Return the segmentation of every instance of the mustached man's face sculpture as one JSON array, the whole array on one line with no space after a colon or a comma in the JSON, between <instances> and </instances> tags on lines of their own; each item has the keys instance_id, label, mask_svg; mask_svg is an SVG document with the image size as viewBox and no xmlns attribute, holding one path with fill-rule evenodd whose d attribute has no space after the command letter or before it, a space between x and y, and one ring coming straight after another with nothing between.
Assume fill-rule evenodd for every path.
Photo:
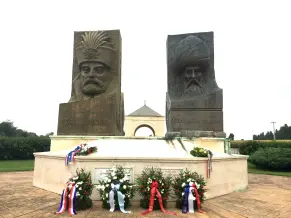
<instances>
[{"instance_id":1,"label":"mustached man's face sculpture","mask_svg":"<svg viewBox=\"0 0 291 218\"><path fill-rule=\"evenodd\" d=\"M95 32L86 32L82 35L82 39L77 48L76 53L79 69L79 73L76 80L79 80L77 88L83 97L92 97L100 95L107 90L109 85L113 78L113 73L111 67L112 55L115 51L111 42L111 38L107 37L106 33L101 31Z\"/></svg>"}]
</instances>

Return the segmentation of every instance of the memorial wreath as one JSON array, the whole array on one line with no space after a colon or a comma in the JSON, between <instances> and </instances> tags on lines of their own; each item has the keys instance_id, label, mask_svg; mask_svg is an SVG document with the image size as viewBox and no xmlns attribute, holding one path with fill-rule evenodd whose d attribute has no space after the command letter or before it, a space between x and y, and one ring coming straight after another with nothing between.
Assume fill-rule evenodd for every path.
<instances>
[{"instance_id":1,"label":"memorial wreath","mask_svg":"<svg viewBox=\"0 0 291 218\"><path fill-rule=\"evenodd\" d=\"M165 211L164 207L166 207L169 194L169 192L171 184L171 178L170 176L164 177L163 174L162 170L160 168L156 168L150 167L152 168L146 168L142 171L141 175L138 176L136 180L138 190L142 198L140 201L140 206L149 210L145 212L144 211L143 215L150 213L153 210L161 209L164 213L172 214L176 214L174 213Z\"/></svg>"},{"instance_id":2,"label":"memorial wreath","mask_svg":"<svg viewBox=\"0 0 291 218\"><path fill-rule=\"evenodd\" d=\"M193 213L197 208L201 213L201 204L205 199L204 193L206 192L205 185L206 187L206 183L203 177L204 176L199 175L198 173L189 171L190 170L185 169L180 172L179 175L175 176L174 179L173 184L174 192L177 198L176 203L176 207L183 210L181 211L184 213L191 212Z\"/></svg>"},{"instance_id":3,"label":"memorial wreath","mask_svg":"<svg viewBox=\"0 0 291 218\"><path fill-rule=\"evenodd\" d=\"M97 185L97 189L99 192L100 197L102 201L102 207L108 209L112 212L116 209L120 209L124 213L130 213L130 211L125 211L124 209L131 205L130 201L134 196L134 190L133 185L130 181L130 176L131 176L130 172L125 171L125 169L121 166L118 165L111 168L108 173L101 175L101 179Z\"/></svg>"},{"instance_id":4,"label":"memorial wreath","mask_svg":"<svg viewBox=\"0 0 291 218\"><path fill-rule=\"evenodd\" d=\"M190 152L191 155L195 157L205 157L207 158L206 165L206 177L209 178L210 178L210 175L212 171L212 160L213 154L210 150L199 147L194 147Z\"/></svg>"},{"instance_id":5,"label":"memorial wreath","mask_svg":"<svg viewBox=\"0 0 291 218\"><path fill-rule=\"evenodd\" d=\"M62 193L60 206L58 211L57 214L58 214L62 213L68 209L68 211L70 215L74 215L76 214L76 210L82 210L93 207L92 206L92 201L90 197L92 193L93 187L92 181L91 178L91 173L87 172L83 169L79 170L77 168L76 173L76 175L70 178L68 182L65 184L65 188Z\"/></svg>"},{"instance_id":6,"label":"memorial wreath","mask_svg":"<svg viewBox=\"0 0 291 218\"><path fill-rule=\"evenodd\" d=\"M75 160L75 156L85 156L92 153L97 152L97 147L95 146L91 146L85 143L86 144L81 144L67 154L65 160L65 165L68 166L69 164L73 164L73 163Z\"/></svg>"}]
</instances>

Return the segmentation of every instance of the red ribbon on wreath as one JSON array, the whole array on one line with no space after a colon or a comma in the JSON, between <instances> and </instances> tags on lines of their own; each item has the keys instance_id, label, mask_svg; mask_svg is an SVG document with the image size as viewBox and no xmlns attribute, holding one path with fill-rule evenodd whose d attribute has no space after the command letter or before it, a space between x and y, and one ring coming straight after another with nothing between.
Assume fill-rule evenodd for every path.
<instances>
[{"instance_id":1,"label":"red ribbon on wreath","mask_svg":"<svg viewBox=\"0 0 291 218\"><path fill-rule=\"evenodd\" d=\"M160 208L164 214L165 213L171 215L178 215L174 212L166 211L164 208L161 194L160 193L158 190L158 183L157 181L153 181L150 187L151 188L150 193L149 206L148 210L142 213L142 215L145 215L151 213L153 211L154 205L155 196L157 196L159 202Z\"/></svg>"},{"instance_id":2,"label":"red ribbon on wreath","mask_svg":"<svg viewBox=\"0 0 291 218\"><path fill-rule=\"evenodd\" d=\"M203 213L205 212L201 210L201 203L199 194L195 183L194 182L192 186L195 194L197 205L198 212Z\"/></svg>"}]
</instances>

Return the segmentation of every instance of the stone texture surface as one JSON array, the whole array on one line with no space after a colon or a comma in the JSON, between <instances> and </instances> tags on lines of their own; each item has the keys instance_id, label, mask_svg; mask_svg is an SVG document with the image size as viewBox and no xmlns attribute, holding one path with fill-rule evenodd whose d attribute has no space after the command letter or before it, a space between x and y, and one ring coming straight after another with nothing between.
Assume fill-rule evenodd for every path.
<instances>
[{"instance_id":1,"label":"stone texture surface","mask_svg":"<svg viewBox=\"0 0 291 218\"><path fill-rule=\"evenodd\" d=\"M182 214L179 210L175 209L173 204L169 204L168 210L175 211L179 214L173 217L224 218L237 218L250 217L257 218L264 217L269 218L273 217L282 218L290 218L291 210L291 178L262 175L249 174L249 186L248 190L241 192L237 192L216 198L208 200L203 204L203 210L207 213L203 214ZM0 205L0 218L14 218L19 217L23 218L64 217L70 217L66 212L60 215L55 215L60 203L60 195L39 189L32 186L32 182L33 172L15 172L11 173L0 173L0 188L1 192ZM77 211L76 218L111 217L172 217L156 211L146 216L139 216L144 210L139 207L136 201L132 208L132 214L123 214L119 212L110 213L106 210L102 209L99 201L94 201L93 208L83 211Z\"/></svg>"},{"instance_id":2,"label":"stone texture surface","mask_svg":"<svg viewBox=\"0 0 291 218\"><path fill-rule=\"evenodd\" d=\"M105 135L109 136L120 135L120 131L117 127L116 120L117 122L117 115L116 111L119 106L119 102L116 102L116 96L112 95L107 97L94 98L86 100L72 102L60 104L59 111L58 135L88 135L101 136Z\"/></svg>"},{"instance_id":3,"label":"stone texture surface","mask_svg":"<svg viewBox=\"0 0 291 218\"><path fill-rule=\"evenodd\" d=\"M97 135L117 136L124 135L123 127L124 123L124 98L121 92L121 36L119 30L109 30L107 31L97 31L75 32L74 37L72 84L71 98L68 103L60 104L59 108L58 135L86 135L99 136Z\"/></svg>"},{"instance_id":4,"label":"stone texture surface","mask_svg":"<svg viewBox=\"0 0 291 218\"><path fill-rule=\"evenodd\" d=\"M223 132L223 92L216 83L214 67L214 49L213 32L206 32L202 33L196 33L176 35L169 35L167 41L167 60L168 84L166 98L166 112L167 132L178 132L183 130L198 131L208 131Z\"/></svg>"}]
</instances>

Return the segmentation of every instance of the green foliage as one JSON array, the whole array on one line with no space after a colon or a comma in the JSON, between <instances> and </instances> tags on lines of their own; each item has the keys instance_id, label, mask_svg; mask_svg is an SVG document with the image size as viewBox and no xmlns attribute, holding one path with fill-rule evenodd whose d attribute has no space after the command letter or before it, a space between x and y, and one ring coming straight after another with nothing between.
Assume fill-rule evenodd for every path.
<instances>
[{"instance_id":1,"label":"green foliage","mask_svg":"<svg viewBox=\"0 0 291 218\"><path fill-rule=\"evenodd\" d=\"M103 176L103 180L100 180L97 186L97 189L99 192L100 197L102 201L102 207L107 209L111 208L108 202L109 200L109 193L112 189L112 185L120 184L119 190L124 196L124 208L126 208L131 205L130 201L134 196L134 190L133 185L130 181L130 172L126 172L122 166L121 165L117 165L112 168L109 173ZM119 207L117 191L115 191L114 196L116 209L119 209Z\"/></svg>"},{"instance_id":2,"label":"green foliage","mask_svg":"<svg viewBox=\"0 0 291 218\"><path fill-rule=\"evenodd\" d=\"M271 147L276 148L287 148L291 149L291 141L256 141L251 140L247 141L232 141L231 144L231 148L239 148L239 150L240 154L245 155L250 155L256 151L260 148L267 148Z\"/></svg>"},{"instance_id":3,"label":"green foliage","mask_svg":"<svg viewBox=\"0 0 291 218\"><path fill-rule=\"evenodd\" d=\"M253 153L249 158L249 161L257 167L262 169L271 170L277 170L284 171L291 170L291 149L287 148L275 148L269 147L271 148L266 148L262 149L262 148Z\"/></svg>"},{"instance_id":4,"label":"green foliage","mask_svg":"<svg viewBox=\"0 0 291 218\"><path fill-rule=\"evenodd\" d=\"M164 177L163 174L162 170L160 168L156 168L150 167L152 168L145 168L142 172L142 174L138 176L136 180L137 188L142 198L140 201L140 206L143 208L148 209L149 205L150 193L150 186L155 179L158 183L158 190L160 193L162 197L163 202L163 206L166 207L169 194L169 192L171 184L171 178L170 176ZM154 204L154 210L156 210L160 209L159 203L157 199L155 199Z\"/></svg>"},{"instance_id":5,"label":"green foliage","mask_svg":"<svg viewBox=\"0 0 291 218\"><path fill-rule=\"evenodd\" d=\"M83 169L79 170L77 168L76 172L76 176L73 177L69 179L69 182L75 182L77 190L76 203L76 210L82 210L93 207L92 206L92 201L90 197L92 193L93 187L91 176L91 172L87 172Z\"/></svg>"},{"instance_id":6,"label":"green foliage","mask_svg":"<svg viewBox=\"0 0 291 218\"><path fill-rule=\"evenodd\" d=\"M30 159L34 159L33 153L36 152L42 152L49 151L50 147L50 138L44 137L0 137L0 160L19 160Z\"/></svg>"},{"instance_id":7,"label":"green foliage","mask_svg":"<svg viewBox=\"0 0 291 218\"><path fill-rule=\"evenodd\" d=\"M284 124L284 125L280 127L280 129L275 131L275 133L276 139L281 140L286 140L291 139L291 126L289 126L286 124ZM265 133L263 132L257 135L253 135L253 140L273 140L273 132L269 131Z\"/></svg>"},{"instance_id":8,"label":"green foliage","mask_svg":"<svg viewBox=\"0 0 291 218\"><path fill-rule=\"evenodd\" d=\"M15 137L35 137L38 135L34 133L32 132L27 132L26 130L18 129L18 128L14 126L14 122L8 120L0 123L0 136Z\"/></svg>"},{"instance_id":9,"label":"green foliage","mask_svg":"<svg viewBox=\"0 0 291 218\"><path fill-rule=\"evenodd\" d=\"M192 172L186 169L187 170L183 170L178 174L180 175L175 176L174 179L173 184L174 192L177 198L176 203L176 207L180 209L181 209L182 202L183 198L183 192L184 194L186 184L192 183L196 183L196 185L200 198L202 204L205 199L204 193L206 192L205 185L206 187L206 181L205 181L203 176L200 175L196 172ZM197 209L197 204L195 200L195 209Z\"/></svg>"},{"instance_id":10,"label":"green foliage","mask_svg":"<svg viewBox=\"0 0 291 218\"><path fill-rule=\"evenodd\" d=\"M194 147L190 152L191 155L195 157L208 157L208 151L212 159L213 153L211 151L203 148L198 147Z\"/></svg>"}]
</instances>

